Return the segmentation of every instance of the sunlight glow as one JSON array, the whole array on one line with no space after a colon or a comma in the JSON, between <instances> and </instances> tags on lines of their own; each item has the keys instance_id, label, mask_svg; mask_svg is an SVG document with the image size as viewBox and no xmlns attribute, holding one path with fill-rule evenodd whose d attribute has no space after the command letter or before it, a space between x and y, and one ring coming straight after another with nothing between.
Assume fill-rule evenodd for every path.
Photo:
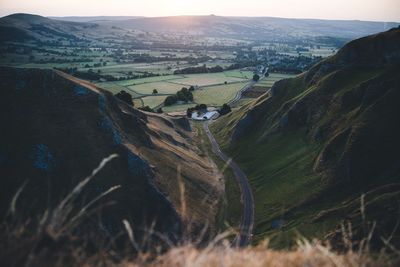
<instances>
[{"instance_id":1,"label":"sunlight glow","mask_svg":"<svg viewBox=\"0 0 400 267\"><path fill-rule=\"evenodd\" d=\"M152 16L197 15L206 15L213 14L227 16L266 16L296 18L348 19L390 21L400 21L400 0L283 0L239 0L148 0L144 1L132 0L84 0L4 0L0 0L0 15L6 15L20 12L37 14L47 16L96 16L101 15Z\"/></svg>"}]
</instances>

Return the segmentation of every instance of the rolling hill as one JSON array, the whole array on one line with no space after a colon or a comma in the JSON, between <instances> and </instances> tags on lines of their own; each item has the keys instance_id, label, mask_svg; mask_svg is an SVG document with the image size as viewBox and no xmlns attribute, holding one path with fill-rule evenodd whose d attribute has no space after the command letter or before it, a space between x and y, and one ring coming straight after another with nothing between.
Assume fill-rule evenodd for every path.
<instances>
[{"instance_id":1,"label":"rolling hill","mask_svg":"<svg viewBox=\"0 0 400 267\"><path fill-rule=\"evenodd\" d=\"M100 25L96 23L83 22L61 21L48 18L36 15L19 13L0 18L0 41L15 41L34 40L45 41L66 40L74 42L87 42L91 40L96 40L122 38L129 38L135 36L127 30L111 26L104 25Z\"/></svg>"},{"instance_id":2,"label":"rolling hill","mask_svg":"<svg viewBox=\"0 0 400 267\"><path fill-rule=\"evenodd\" d=\"M194 142L189 122L185 119L141 112L116 99L113 95L85 81L80 80L58 71L48 70L0 68L0 121L3 126L0 135L0 178L1 197L0 216L4 219L7 215L11 204L20 221L39 216L53 210L64 199L96 168L103 158L117 153L118 158L112 160L87 184L70 208L76 212L114 186L121 186L81 213L87 223L86 235L117 237L124 229L123 220L129 221L138 237L150 230L170 238L172 242L179 240L184 233L190 236L207 227L206 235L215 232L215 220L223 190L221 177L213 162L201 154Z\"/></svg>"},{"instance_id":3,"label":"rolling hill","mask_svg":"<svg viewBox=\"0 0 400 267\"><path fill-rule=\"evenodd\" d=\"M292 244L293 237L304 236L308 238L326 238L339 245L347 238L359 240L371 233L371 243L377 247L382 246L382 237L392 236L391 243L399 245L400 235L396 224L399 218L400 174L400 138L400 111L399 107L400 95L400 28L359 39L348 43L335 55L321 62L296 78L283 80L275 84L269 92L235 112L212 124L211 128L226 151L232 155L250 179L255 201L255 239L272 238L272 243L280 248ZM340 224L344 221L345 228Z\"/></svg>"},{"instance_id":4,"label":"rolling hill","mask_svg":"<svg viewBox=\"0 0 400 267\"><path fill-rule=\"evenodd\" d=\"M324 38L329 37L341 40L349 40L363 36L376 33L399 25L399 23L391 22L343 21L304 19L293 19L266 17L239 17L205 16L148 17L57 17L46 18L41 16L28 14L13 14L0 19L1 41L17 41L34 39L39 40L57 40L61 38L72 41L85 41L95 40L99 41L103 39L112 40L116 39L134 42L138 35L144 32L151 32L159 34L165 34L172 33L180 35L196 35L210 37L246 39L251 40L266 40L271 42L280 41L296 41L313 38Z\"/></svg>"},{"instance_id":5,"label":"rolling hill","mask_svg":"<svg viewBox=\"0 0 400 267\"><path fill-rule=\"evenodd\" d=\"M306 37L327 36L352 39L371 34L380 32L383 30L398 26L398 23L382 22L356 21L341 21L327 20L305 19L296 19L265 17L227 17L211 15L209 16L185 16L163 17L141 17L130 19L114 19L98 21L100 24L116 26L123 28L153 32L166 33L171 32L183 34L189 34L224 37L233 37L255 39L280 40L301 38Z\"/></svg>"}]
</instances>

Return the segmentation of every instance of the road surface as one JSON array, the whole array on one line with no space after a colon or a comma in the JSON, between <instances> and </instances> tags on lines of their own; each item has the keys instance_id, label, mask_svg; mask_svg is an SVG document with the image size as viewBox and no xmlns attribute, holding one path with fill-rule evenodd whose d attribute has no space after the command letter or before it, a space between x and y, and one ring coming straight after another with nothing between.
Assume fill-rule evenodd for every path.
<instances>
[{"instance_id":1,"label":"road surface","mask_svg":"<svg viewBox=\"0 0 400 267\"><path fill-rule=\"evenodd\" d=\"M254 86L257 82L252 80L236 93L235 97L227 103L227 104L231 106L240 100L243 92L249 89Z\"/></svg>"},{"instance_id":2,"label":"road surface","mask_svg":"<svg viewBox=\"0 0 400 267\"><path fill-rule=\"evenodd\" d=\"M242 247L247 245L251 239L253 227L254 215L254 208L253 197L252 193L247 177L237 164L223 152L221 150L219 146L214 137L210 131L208 126L208 122L205 122L203 127L211 143L213 152L221 158L225 162L229 165L232 170L239 185L241 193L242 211L241 220L239 228L239 233L233 242L233 245Z\"/></svg>"}]
</instances>

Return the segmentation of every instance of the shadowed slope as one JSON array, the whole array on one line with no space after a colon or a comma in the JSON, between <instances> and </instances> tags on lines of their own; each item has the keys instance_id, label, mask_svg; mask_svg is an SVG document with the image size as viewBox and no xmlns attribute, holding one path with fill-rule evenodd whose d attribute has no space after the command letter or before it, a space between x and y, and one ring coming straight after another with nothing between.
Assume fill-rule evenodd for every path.
<instances>
[{"instance_id":1,"label":"shadowed slope","mask_svg":"<svg viewBox=\"0 0 400 267\"><path fill-rule=\"evenodd\" d=\"M307 72L295 78L276 83L269 94L264 95L254 102L216 122L212 128L221 141L225 139L225 147L248 175L255 195L255 230L258 238L268 235L280 246L290 245L293 236L298 233L311 237L322 237L331 230L342 220L347 218L354 223L354 239L358 238L365 230L365 220L377 221L373 242L377 245L382 244L380 237L390 235L399 217L398 187L394 184L399 182L400 172L399 166L400 134L399 119L400 83L399 76L400 52L399 47L400 29L394 29L387 32L363 38L349 43L334 56L323 61ZM360 196L365 193L365 215L360 214ZM397 231L392 242L399 242Z\"/></svg>"},{"instance_id":2,"label":"shadowed slope","mask_svg":"<svg viewBox=\"0 0 400 267\"><path fill-rule=\"evenodd\" d=\"M1 92L0 121L3 126L0 135L0 166L2 195L1 215L4 216L12 197L23 183L27 183L18 200L17 210L26 216L34 216L45 209L53 207L82 179L91 173L101 159L115 152L119 157L108 164L88 186L75 208L79 209L89 200L116 185L122 185L121 189L114 192L102 200L96 213L101 219L101 224L97 224L96 216L91 216L89 221L94 232L105 230L112 235L123 230L122 220L127 219L134 227L134 231L141 232L155 222L155 229L167 235L173 240L180 237L182 221L192 231L199 231L204 225L208 225L212 233L222 187L213 162L199 156L197 148L192 144L190 126L187 121L139 111L114 98L111 94L88 83L58 72L47 70L0 68ZM186 193L182 195L179 190L179 183L183 184ZM183 213L180 206L183 201L187 207Z\"/></svg>"}]
</instances>

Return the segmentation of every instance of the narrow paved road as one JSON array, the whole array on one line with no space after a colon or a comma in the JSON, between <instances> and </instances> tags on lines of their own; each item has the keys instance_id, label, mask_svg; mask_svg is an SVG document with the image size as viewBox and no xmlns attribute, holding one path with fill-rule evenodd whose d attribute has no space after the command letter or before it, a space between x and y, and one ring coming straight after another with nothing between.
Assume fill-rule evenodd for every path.
<instances>
[{"instance_id":1,"label":"narrow paved road","mask_svg":"<svg viewBox=\"0 0 400 267\"><path fill-rule=\"evenodd\" d=\"M230 158L222 152L219 146L214 137L210 131L208 126L208 122L205 122L203 127L211 143L213 152L221 158L225 162L230 166L233 171L240 188L241 193L242 211L241 220L239 228L239 234L232 243L236 246L246 246L249 242L251 238L252 234L254 217L254 208L253 197L252 193L247 177L237 164Z\"/></svg>"},{"instance_id":2,"label":"narrow paved road","mask_svg":"<svg viewBox=\"0 0 400 267\"><path fill-rule=\"evenodd\" d=\"M227 103L227 104L231 106L240 100L242 96L242 93L247 90L254 86L257 82L252 80L241 89L237 92L234 98Z\"/></svg>"}]
</instances>

